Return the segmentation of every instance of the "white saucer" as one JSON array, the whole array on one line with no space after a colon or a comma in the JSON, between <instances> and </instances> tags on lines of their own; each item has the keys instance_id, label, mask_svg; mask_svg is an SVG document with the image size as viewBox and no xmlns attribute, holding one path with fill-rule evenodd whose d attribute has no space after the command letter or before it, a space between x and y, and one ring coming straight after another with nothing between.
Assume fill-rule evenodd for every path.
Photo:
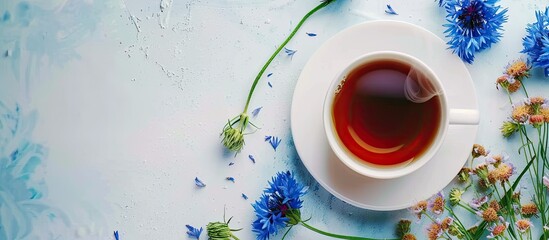
<instances>
[{"instance_id":1,"label":"white saucer","mask_svg":"<svg viewBox=\"0 0 549 240\"><path fill-rule=\"evenodd\" d=\"M403 22L393 21L374 21L357 25L342 31L323 44L313 55L303 69L296 86L294 93L291 112L291 128L296 148L303 163L315 179L327 190L340 199L360 208L389 211L406 208L418 201L428 198L442 189L453 179L467 160L476 137L478 125L450 125L447 134L440 149L430 161L418 170L410 174L396 179L382 180L365 177L346 167L333 153L328 143L323 127L322 115L324 98L332 78L352 60L366 53L374 51L400 51L420 59L432 69L441 80L445 88L449 108L478 109L476 94L471 77L462 61L446 49L446 44L434 34L418 26Z\"/></svg>"}]
</instances>

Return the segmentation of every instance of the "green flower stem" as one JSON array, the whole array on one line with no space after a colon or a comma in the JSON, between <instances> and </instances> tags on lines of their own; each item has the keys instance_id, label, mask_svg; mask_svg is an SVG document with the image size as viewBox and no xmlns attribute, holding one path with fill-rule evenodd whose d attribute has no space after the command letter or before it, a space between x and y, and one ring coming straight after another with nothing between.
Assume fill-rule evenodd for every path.
<instances>
[{"instance_id":1,"label":"green flower stem","mask_svg":"<svg viewBox=\"0 0 549 240\"><path fill-rule=\"evenodd\" d=\"M305 222L302 221L301 224L302 225L307 228L317 233L330 237L339 239L358 240L378 240L378 239L350 236L335 234L323 231L309 225ZM389 240L399 240L397 239L386 239Z\"/></svg>"},{"instance_id":2,"label":"green flower stem","mask_svg":"<svg viewBox=\"0 0 549 240\"><path fill-rule=\"evenodd\" d=\"M456 223L458 228L464 235L465 239L475 239L471 234L460 220L456 214L454 213L453 209L447 206L444 206L444 207L454 219L455 223Z\"/></svg>"},{"instance_id":3,"label":"green flower stem","mask_svg":"<svg viewBox=\"0 0 549 240\"><path fill-rule=\"evenodd\" d=\"M316 12L321 9L328 5L336 0L329 0L323 2L310 11L303 17L290 34L271 56L267 62L264 65L256 77L250 89L247 99L245 107L243 112L246 113L248 109L252 96L260 78L261 78L267 68L274 59L286 45L290 41L300 28L307 19Z\"/></svg>"},{"instance_id":4,"label":"green flower stem","mask_svg":"<svg viewBox=\"0 0 549 240\"><path fill-rule=\"evenodd\" d=\"M458 204L459 206L473 214L476 215L476 211L469 206L465 204L461 201Z\"/></svg>"}]
</instances>

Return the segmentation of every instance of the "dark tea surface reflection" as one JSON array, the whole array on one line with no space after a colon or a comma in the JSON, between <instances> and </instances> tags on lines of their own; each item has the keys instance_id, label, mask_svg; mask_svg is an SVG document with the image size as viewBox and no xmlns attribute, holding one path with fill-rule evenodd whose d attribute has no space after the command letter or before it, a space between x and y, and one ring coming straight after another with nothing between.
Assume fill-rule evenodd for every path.
<instances>
[{"instance_id":1,"label":"dark tea surface reflection","mask_svg":"<svg viewBox=\"0 0 549 240\"><path fill-rule=\"evenodd\" d=\"M440 98L434 88L431 80L408 64L400 61L387 59L388 60L377 60L361 65L350 72L335 97L332 108L334 126L340 141L345 148L359 158L368 163L379 165L393 165L412 161L423 154L433 142L440 127L441 109Z\"/></svg>"}]
</instances>

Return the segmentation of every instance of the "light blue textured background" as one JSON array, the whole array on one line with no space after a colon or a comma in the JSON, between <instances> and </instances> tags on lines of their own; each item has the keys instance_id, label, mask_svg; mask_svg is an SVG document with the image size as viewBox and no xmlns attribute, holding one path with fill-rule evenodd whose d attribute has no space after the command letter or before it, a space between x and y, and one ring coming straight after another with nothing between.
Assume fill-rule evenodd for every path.
<instances>
[{"instance_id":1,"label":"light blue textured background","mask_svg":"<svg viewBox=\"0 0 549 240\"><path fill-rule=\"evenodd\" d=\"M0 7L0 239L112 239L112 231L119 230L122 239L186 239L185 224L204 227L210 221L221 221L225 207L227 216L234 216L231 227L245 229L237 233L241 239L254 239L250 226L255 214L250 204L258 197L272 175L281 170L291 170L312 190L304 199L303 216L312 216L311 225L338 233L376 237L392 237L395 223L401 218L413 218L408 211L376 212L355 208L333 197L315 182L299 160L291 139L289 116L293 89L301 69L314 51L326 40L346 27L376 19L401 20L419 25L443 38L444 11L434 1L406 1L340 0L315 14L289 44L288 48L298 50L294 57L278 56L269 69L272 88L268 87L266 78L261 79L250 107L264 107L255 122L262 128L256 133L248 136L244 151L235 157L222 151L219 135L223 124L241 111L250 84L264 62L307 11L317 5L318 1L279 0L164 0L166 8L161 11L161 0L103 1L52 0L44 1L2 0ZM534 21L534 11L545 7L546 1L504 0L501 5L509 8L509 19L501 42L477 56L474 65L467 65L477 89L482 117L477 141L496 152L507 152L517 163L523 161L516 153L516 139L502 140L498 128L510 109L506 96L495 89L495 81L508 61L519 57L526 24ZM531 95L548 94L549 83L537 69L527 83ZM290 233L290 239L322 239L317 235L299 226ZM266 134L282 137L282 143L276 152L262 140ZM389 2L400 15L385 15L384 8ZM195 188L193 180L197 176L208 185L202 189ZM424 228L418 223L412 230L422 236ZM258 163L252 164L247 154L253 154ZM235 177L235 184L224 179L229 176ZM309 37L304 32L315 32L317 37ZM251 199L245 200L240 196L243 192Z\"/></svg>"}]
</instances>

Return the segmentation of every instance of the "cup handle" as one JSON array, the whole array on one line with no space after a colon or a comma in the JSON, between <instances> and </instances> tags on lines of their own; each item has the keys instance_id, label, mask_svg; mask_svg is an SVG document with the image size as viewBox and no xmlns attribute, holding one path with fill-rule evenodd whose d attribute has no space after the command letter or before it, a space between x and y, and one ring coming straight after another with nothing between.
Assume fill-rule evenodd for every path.
<instances>
[{"instance_id":1,"label":"cup handle","mask_svg":"<svg viewBox=\"0 0 549 240\"><path fill-rule=\"evenodd\" d=\"M479 123L480 118L478 110L468 109L450 109L449 114L449 124L454 125L478 125Z\"/></svg>"}]
</instances>

